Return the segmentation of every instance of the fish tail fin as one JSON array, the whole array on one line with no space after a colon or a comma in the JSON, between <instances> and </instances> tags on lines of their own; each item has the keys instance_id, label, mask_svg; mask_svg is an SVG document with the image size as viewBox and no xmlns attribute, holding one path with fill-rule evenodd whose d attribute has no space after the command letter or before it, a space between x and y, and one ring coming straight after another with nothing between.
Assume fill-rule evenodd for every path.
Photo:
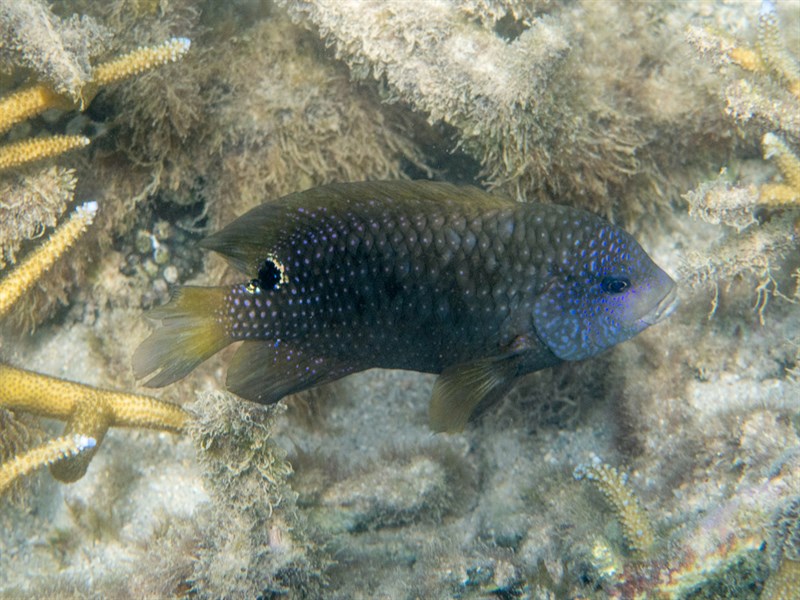
<instances>
[{"instance_id":1,"label":"fish tail fin","mask_svg":"<svg viewBox=\"0 0 800 600\"><path fill-rule=\"evenodd\" d=\"M181 379L201 363L232 342L219 316L224 305L226 288L184 287L177 292L169 303L150 312L148 316L155 319L160 319L162 323L135 351L132 361L133 370L137 379L145 377L160 369L159 373L149 379L145 384L150 387L162 387Z\"/></svg>"}]
</instances>

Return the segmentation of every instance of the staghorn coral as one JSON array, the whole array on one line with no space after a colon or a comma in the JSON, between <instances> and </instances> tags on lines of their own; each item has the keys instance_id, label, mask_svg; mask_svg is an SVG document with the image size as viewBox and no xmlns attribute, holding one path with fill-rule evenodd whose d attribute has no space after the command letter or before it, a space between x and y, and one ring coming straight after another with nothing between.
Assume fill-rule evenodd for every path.
<instances>
[{"instance_id":1,"label":"staghorn coral","mask_svg":"<svg viewBox=\"0 0 800 600\"><path fill-rule=\"evenodd\" d=\"M407 102L434 123L443 122L456 129L457 143L482 162L482 174L493 187L501 186L516 198L555 200L583 205L616 218L629 219L664 206L664 199L675 200L682 183L664 176L665 165L674 163L677 152L697 157L697 164L707 164L730 129L715 129L721 118L708 102L711 77L697 68L688 70L671 34L683 17L667 5L581 2L521 6L514 2L461 3L444 1L426 4L426 11L405 2L368 3L354 12L348 3L281 0L295 20L314 28L349 66L355 80L377 79L386 100ZM679 178L694 176L683 167Z\"/></svg>"},{"instance_id":2,"label":"staghorn coral","mask_svg":"<svg viewBox=\"0 0 800 600\"><path fill-rule=\"evenodd\" d=\"M771 528L771 536L772 562L776 565L766 582L761 596L762 600L789 600L797 597L800 586L800 498L795 498L783 505L778 512Z\"/></svg>"},{"instance_id":3,"label":"staghorn coral","mask_svg":"<svg viewBox=\"0 0 800 600\"><path fill-rule=\"evenodd\" d=\"M187 38L173 38L157 46L141 47L116 59L96 65L90 74L82 80L74 99L52 90L43 84L35 84L24 88L0 100L0 133L5 132L17 123L54 108L63 110L73 108L82 110L88 106L102 87L110 85L165 64L177 61L189 50L190 42ZM28 157L22 156L17 159L20 164L41 158L30 151ZM5 162L0 167L4 169L15 165ZM6 155L13 155L12 150L6 150Z\"/></svg>"},{"instance_id":4,"label":"staghorn coral","mask_svg":"<svg viewBox=\"0 0 800 600\"><path fill-rule=\"evenodd\" d=\"M0 133L5 133L13 126L25 120L42 113L50 108L70 106L68 102L45 85L39 84L24 88L9 95L0 100Z\"/></svg>"},{"instance_id":5,"label":"staghorn coral","mask_svg":"<svg viewBox=\"0 0 800 600\"><path fill-rule=\"evenodd\" d=\"M0 317L5 317L11 308L42 276L81 236L92 221L98 209L97 203L90 202L78 207L68 221L60 226L50 237L46 242L42 244L14 269L0 280Z\"/></svg>"},{"instance_id":6,"label":"staghorn coral","mask_svg":"<svg viewBox=\"0 0 800 600\"><path fill-rule=\"evenodd\" d=\"M613 508L617 519L622 527L623 535L631 551L639 558L645 558L652 552L655 541L655 533L648 517L636 496L627 484L627 474L621 473L615 468L606 464L592 465L581 465L576 468L573 474L576 480L587 480L594 484Z\"/></svg>"},{"instance_id":7,"label":"staghorn coral","mask_svg":"<svg viewBox=\"0 0 800 600\"><path fill-rule=\"evenodd\" d=\"M148 397L103 390L0 364L0 408L31 413L46 417L62 419L67 422L64 437L17 455L0 465L0 492L5 491L14 479L46 464L50 465L52 474L61 481L72 482L82 477L109 427L114 426L151 428L177 432L183 429L188 415L180 407ZM97 211L97 203L87 203L77 209L72 217L58 228L53 235L0 281L0 317L5 316L22 295L35 284L85 231Z\"/></svg>"},{"instance_id":8,"label":"staghorn coral","mask_svg":"<svg viewBox=\"0 0 800 600\"><path fill-rule=\"evenodd\" d=\"M100 64L93 69L92 76L90 80L81 91L83 102L88 103L93 99L100 87L107 86L166 64L175 62L182 58L190 49L191 41L187 38L173 38L160 45L155 46L141 47L129 53L108 62Z\"/></svg>"},{"instance_id":9,"label":"staghorn coral","mask_svg":"<svg viewBox=\"0 0 800 600\"><path fill-rule=\"evenodd\" d=\"M23 170L17 173L7 171L29 163L46 159L89 144L91 139L83 135L52 135L0 145L0 213L4 217L0 229L0 267L15 260L15 255L22 242L33 237L45 226L52 226L67 204L71 202L76 183L73 171L57 167L51 167L42 171ZM141 48L111 61L98 65L91 75L82 79L74 97L59 94L42 84L35 84L18 91L0 100L0 134L17 123L53 108L63 110L86 107L102 87L181 58L189 50L190 42L184 38L176 38L157 46Z\"/></svg>"},{"instance_id":10,"label":"staghorn coral","mask_svg":"<svg viewBox=\"0 0 800 600\"><path fill-rule=\"evenodd\" d=\"M97 442L94 438L81 435L66 435L49 441L42 445L15 456L0 465L0 495L4 494L15 480L30 473L34 470L46 465L52 466L62 461L73 459L94 448Z\"/></svg>"},{"instance_id":11,"label":"staghorn coral","mask_svg":"<svg viewBox=\"0 0 800 600\"><path fill-rule=\"evenodd\" d=\"M782 79L788 90L800 99L800 65L796 57L791 54L787 49L780 32L775 3L771 0L762 0L761 8L759 13L758 50L763 61L771 72Z\"/></svg>"},{"instance_id":12,"label":"staghorn coral","mask_svg":"<svg viewBox=\"0 0 800 600\"><path fill-rule=\"evenodd\" d=\"M608 597L619 598L661 597L674 598L697 598L742 597L745 592L757 586L765 577L762 552L764 531L760 520L775 500L768 501L783 484L777 480L766 485L761 484L747 490L743 497L718 506L690 526L673 527L662 534L669 543L649 544L645 551L637 550L633 561L618 557L604 539L594 539L585 559L595 579ZM655 535L637 499L617 470L604 464L577 467L575 477L593 482L614 507L626 540L632 546L648 539L653 540ZM785 586L784 571L780 568L774 576L777 585Z\"/></svg>"},{"instance_id":13,"label":"staghorn coral","mask_svg":"<svg viewBox=\"0 0 800 600\"><path fill-rule=\"evenodd\" d=\"M0 466L0 494L17 478L41 466L50 465L52 475L63 482L73 482L83 476L109 427L136 427L181 432L188 416L180 407L148 397L104 390L58 379L0 364L0 382L2 389L0 396L0 407L15 411L22 411L46 417L66 420L65 436L15 456Z\"/></svg>"},{"instance_id":14,"label":"staghorn coral","mask_svg":"<svg viewBox=\"0 0 800 600\"><path fill-rule=\"evenodd\" d=\"M59 155L76 148L84 147L90 143L89 139L81 135L54 136L43 139L26 140L0 147L0 171Z\"/></svg>"},{"instance_id":15,"label":"staghorn coral","mask_svg":"<svg viewBox=\"0 0 800 600\"><path fill-rule=\"evenodd\" d=\"M736 120L761 130L760 140L764 159L775 160L784 182L755 185L731 184L720 177L716 182L706 183L686 194L690 215L714 224L722 224L735 228L737 233L725 233L705 250L688 252L682 271L690 285L710 283L714 289L711 315L718 307L720 282L729 287L732 282L745 276L756 279L756 297L754 308L762 324L766 307L771 297L778 296L789 299L777 277L783 263L797 248L796 225L800 194L800 162L791 147L800 142L800 83L797 59L787 50L778 26L776 7L770 0L763 0L758 18L757 41L754 47L739 43L728 35L697 27L690 28L687 33L688 40L705 58L721 68L728 82L722 93L727 105L726 111ZM741 70L750 73L750 77L741 78ZM791 145L777 131L792 140Z\"/></svg>"},{"instance_id":16,"label":"staghorn coral","mask_svg":"<svg viewBox=\"0 0 800 600\"><path fill-rule=\"evenodd\" d=\"M687 40L703 58L721 70L725 83L719 88L728 114L741 124L755 124L773 129L795 137L800 135L800 98L797 93L798 83L795 75L791 74L792 68L796 69L797 59L788 51L778 23L775 4L769 0L762 0L758 19L755 44L749 45L724 32L707 27L694 25L687 28L686 35ZM741 77L743 70L751 74L747 77ZM792 62L795 66L786 68Z\"/></svg>"},{"instance_id":17,"label":"staghorn coral","mask_svg":"<svg viewBox=\"0 0 800 600\"><path fill-rule=\"evenodd\" d=\"M66 422L65 434L82 435L95 439L93 449L78 456L59 461L50 468L56 478L65 482L72 482L83 476L93 456L110 427L126 427L147 428L180 433L185 426L188 415L180 407L145 396L104 390L0 364L0 383L2 387L0 394L0 406L6 409L26 412L46 417L60 419Z\"/></svg>"},{"instance_id":18,"label":"staghorn coral","mask_svg":"<svg viewBox=\"0 0 800 600\"><path fill-rule=\"evenodd\" d=\"M800 204L800 160L792 151L783 140L773 133L766 133L762 141L765 159L774 159L784 179L784 183L762 185L759 191L759 202L767 205L778 206L784 204Z\"/></svg>"}]
</instances>

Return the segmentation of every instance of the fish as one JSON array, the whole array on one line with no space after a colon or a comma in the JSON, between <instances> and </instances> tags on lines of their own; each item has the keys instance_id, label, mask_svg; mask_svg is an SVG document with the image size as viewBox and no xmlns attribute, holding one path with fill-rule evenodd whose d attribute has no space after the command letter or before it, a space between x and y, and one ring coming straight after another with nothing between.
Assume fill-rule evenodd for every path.
<instances>
[{"instance_id":1,"label":"fish","mask_svg":"<svg viewBox=\"0 0 800 600\"><path fill-rule=\"evenodd\" d=\"M523 375L567 361L582 361L630 338L669 315L677 304L676 284L626 231L588 212L563 205L515 202L472 187L427 181L378 181L328 184L259 205L199 243L224 257L243 277L238 283L215 287L188 286L178 290L169 303L149 314L162 323L133 353L133 370L138 380L152 375L145 385L161 388L182 378L207 359L235 341L241 343L227 367L226 388L242 398L264 404L274 403L286 396L369 368L400 369L437 374L428 411L430 427L437 432L461 432L470 419L502 398Z\"/></svg>"}]
</instances>

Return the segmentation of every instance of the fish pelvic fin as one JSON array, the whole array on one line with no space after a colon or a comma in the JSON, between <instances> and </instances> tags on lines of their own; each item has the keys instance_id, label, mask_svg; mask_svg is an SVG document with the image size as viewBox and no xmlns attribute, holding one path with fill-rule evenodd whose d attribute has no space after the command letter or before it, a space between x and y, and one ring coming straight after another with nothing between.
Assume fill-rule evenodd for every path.
<instances>
[{"instance_id":1,"label":"fish pelvic fin","mask_svg":"<svg viewBox=\"0 0 800 600\"><path fill-rule=\"evenodd\" d=\"M160 370L144 384L150 387L163 387L184 377L202 362L232 342L220 317L224 302L226 287L184 287L175 294L168 304L150 311L148 317L162 321L160 325L135 351L132 360L133 372L138 380Z\"/></svg>"},{"instance_id":2,"label":"fish pelvic fin","mask_svg":"<svg viewBox=\"0 0 800 600\"><path fill-rule=\"evenodd\" d=\"M515 356L488 359L454 366L447 369L438 377L434 385L429 411L429 425L433 431L455 433L463 430L470 418L479 406L484 409L502 398L513 386L517 377L519 357Z\"/></svg>"}]
</instances>

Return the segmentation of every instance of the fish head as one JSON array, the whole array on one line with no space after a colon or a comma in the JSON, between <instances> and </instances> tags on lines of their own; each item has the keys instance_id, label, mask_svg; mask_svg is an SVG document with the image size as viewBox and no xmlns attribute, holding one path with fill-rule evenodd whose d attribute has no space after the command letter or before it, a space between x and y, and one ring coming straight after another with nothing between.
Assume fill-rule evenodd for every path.
<instances>
[{"instance_id":1,"label":"fish head","mask_svg":"<svg viewBox=\"0 0 800 600\"><path fill-rule=\"evenodd\" d=\"M677 305L677 288L670 276L657 266L631 235L619 228L594 217L573 220L574 234L563 237L548 271L549 279L534 303L533 322L537 334L555 355L564 360L582 360L633 337L643 330L668 316Z\"/></svg>"}]
</instances>

